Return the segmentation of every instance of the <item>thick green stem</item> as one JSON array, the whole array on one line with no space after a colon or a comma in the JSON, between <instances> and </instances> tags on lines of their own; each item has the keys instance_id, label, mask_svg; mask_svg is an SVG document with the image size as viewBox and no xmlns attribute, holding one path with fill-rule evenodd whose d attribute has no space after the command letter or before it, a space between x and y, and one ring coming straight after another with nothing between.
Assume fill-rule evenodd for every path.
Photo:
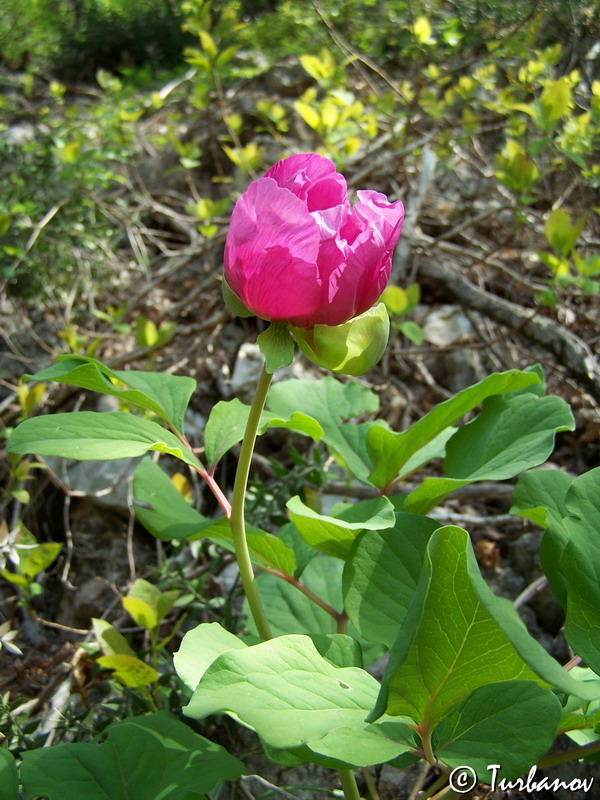
<instances>
[{"instance_id":1,"label":"thick green stem","mask_svg":"<svg viewBox=\"0 0 600 800\"><path fill-rule=\"evenodd\" d=\"M252 403L241 447L232 498L230 519L237 561L244 590L258 632L263 640L272 638L271 632L257 588L246 538L244 510L247 483L257 431L272 377L263 366ZM361 800L353 770L338 770L345 800Z\"/></svg>"},{"instance_id":2,"label":"thick green stem","mask_svg":"<svg viewBox=\"0 0 600 800\"><path fill-rule=\"evenodd\" d=\"M353 770L338 770L338 772L344 795L345 800L361 800Z\"/></svg>"},{"instance_id":3,"label":"thick green stem","mask_svg":"<svg viewBox=\"0 0 600 800\"><path fill-rule=\"evenodd\" d=\"M231 525L236 556L244 591L258 632L263 640L272 639L270 630L257 588L246 537L244 510L246 491L251 461L258 427L272 377L263 366L252 403L241 447L234 485L231 507Z\"/></svg>"}]
</instances>

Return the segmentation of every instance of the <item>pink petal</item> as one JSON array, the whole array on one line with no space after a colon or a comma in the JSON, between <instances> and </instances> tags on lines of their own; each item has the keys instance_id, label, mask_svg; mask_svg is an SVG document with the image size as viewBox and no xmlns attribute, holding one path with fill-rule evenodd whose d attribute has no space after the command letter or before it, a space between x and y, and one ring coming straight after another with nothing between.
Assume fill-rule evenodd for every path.
<instances>
[{"instance_id":1,"label":"pink petal","mask_svg":"<svg viewBox=\"0 0 600 800\"><path fill-rule=\"evenodd\" d=\"M288 190L279 188L272 178L263 178L251 183L247 191L238 199L233 211L225 248L225 274L229 285L251 311L264 318L275 320L306 320L318 307L321 290L316 267L320 236L319 227L302 202Z\"/></svg>"},{"instance_id":2,"label":"pink petal","mask_svg":"<svg viewBox=\"0 0 600 800\"><path fill-rule=\"evenodd\" d=\"M291 156L279 162L269 169L265 176L275 179L279 186L288 189L306 203L307 208L311 211L320 210L347 203L347 190L345 178L336 172L335 165L329 160L315 153L306 153Z\"/></svg>"},{"instance_id":3,"label":"pink petal","mask_svg":"<svg viewBox=\"0 0 600 800\"><path fill-rule=\"evenodd\" d=\"M332 238L340 238L338 233L344 226L349 215L349 205L337 205L330 208L321 210L311 211L311 215L318 225L321 233L321 240Z\"/></svg>"},{"instance_id":4,"label":"pink petal","mask_svg":"<svg viewBox=\"0 0 600 800\"><path fill-rule=\"evenodd\" d=\"M386 249L381 233L376 230L362 232L351 247L345 243L339 248L343 253L343 261L334 268L325 280L323 264L323 282L322 305L326 312L326 319L319 320L326 324L336 325L362 313L372 307L384 289L389 279L391 268L391 252ZM331 249L321 257L322 245L320 255L320 261L331 256Z\"/></svg>"},{"instance_id":5,"label":"pink petal","mask_svg":"<svg viewBox=\"0 0 600 800\"><path fill-rule=\"evenodd\" d=\"M369 190L359 190L357 193L359 200L353 207L351 213L356 224L364 230L368 226L377 228L382 231L387 248L391 250L396 246L400 235L404 218L404 207L401 201L390 203L384 194Z\"/></svg>"}]
</instances>

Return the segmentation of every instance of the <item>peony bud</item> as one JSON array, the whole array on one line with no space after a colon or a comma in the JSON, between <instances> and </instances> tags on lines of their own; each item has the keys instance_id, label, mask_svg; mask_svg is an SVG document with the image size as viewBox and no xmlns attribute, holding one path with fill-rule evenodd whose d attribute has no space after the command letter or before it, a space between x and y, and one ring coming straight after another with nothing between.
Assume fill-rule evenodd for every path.
<instances>
[{"instance_id":1,"label":"peony bud","mask_svg":"<svg viewBox=\"0 0 600 800\"><path fill-rule=\"evenodd\" d=\"M311 329L291 328L294 337L300 348L311 361L332 371L349 375L362 375L372 368L382 357L388 340L390 327L388 314L384 304L380 303L362 314L340 325L334 326L317 324Z\"/></svg>"},{"instance_id":2,"label":"peony bud","mask_svg":"<svg viewBox=\"0 0 600 800\"><path fill-rule=\"evenodd\" d=\"M225 278L232 297L224 291L229 308L236 307L234 298L242 303L240 307L266 320L285 322L296 328L311 329L317 326L339 326L367 311L379 298L389 279L393 250L400 235L404 214L402 202L389 203L385 195L372 191L358 191L358 203L351 207L347 195L346 181L330 160L313 153L292 156L277 163L261 178L251 183L234 207L225 248Z\"/></svg>"}]
</instances>

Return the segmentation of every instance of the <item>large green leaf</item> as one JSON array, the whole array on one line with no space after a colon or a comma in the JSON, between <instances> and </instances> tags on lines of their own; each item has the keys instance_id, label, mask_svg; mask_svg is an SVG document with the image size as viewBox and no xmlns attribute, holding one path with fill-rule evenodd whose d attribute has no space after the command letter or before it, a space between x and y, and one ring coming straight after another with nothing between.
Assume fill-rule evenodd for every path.
<instances>
[{"instance_id":1,"label":"large green leaf","mask_svg":"<svg viewBox=\"0 0 600 800\"><path fill-rule=\"evenodd\" d=\"M333 769L341 769L349 767L359 768L393 760L418 745L415 739L414 731L406 724L395 722L389 722L384 725L380 724L368 724L361 727L340 727L332 730L319 739L291 751L305 760ZM394 736L389 735L390 730L394 730Z\"/></svg>"},{"instance_id":2,"label":"large green leaf","mask_svg":"<svg viewBox=\"0 0 600 800\"><path fill-rule=\"evenodd\" d=\"M174 655L174 666L179 677L190 691L194 691L203 675L217 657L229 650L246 648L247 646L241 639L226 630L219 623L204 623L185 633L179 649Z\"/></svg>"},{"instance_id":3,"label":"large green leaf","mask_svg":"<svg viewBox=\"0 0 600 800\"><path fill-rule=\"evenodd\" d=\"M566 514L564 505L567 492L573 482L573 478L565 473L557 470L538 469L529 471L519 478L513 493L510 513L516 514L532 521L544 528L553 522L559 522Z\"/></svg>"},{"instance_id":4,"label":"large green leaf","mask_svg":"<svg viewBox=\"0 0 600 800\"><path fill-rule=\"evenodd\" d=\"M565 632L568 643L595 673L600 675L600 468L596 468L575 479L567 493L565 503L568 516L563 521L563 528L568 538L560 563L560 569L567 586L567 614Z\"/></svg>"},{"instance_id":5,"label":"large green leaf","mask_svg":"<svg viewBox=\"0 0 600 800\"><path fill-rule=\"evenodd\" d=\"M134 475L133 489L135 501L133 507L140 522L156 537L166 541L174 539L205 537L223 546L229 550L233 550L233 538L229 521L223 517L216 520L206 518L190 506L163 470L149 458L143 460L136 469ZM291 576L297 567L293 550L277 537L248 525L247 537L251 557L255 563L271 566Z\"/></svg>"},{"instance_id":6,"label":"large green leaf","mask_svg":"<svg viewBox=\"0 0 600 800\"><path fill-rule=\"evenodd\" d=\"M432 741L434 752L439 759L450 767L469 766L481 776L485 774L488 764L493 761L501 765L503 778L510 780L518 777L529 770L547 751L554 741L561 715L561 704L553 692L529 681L506 681L482 686L474 691L454 712L440 723L434 731Z\"/></svg>"},{"instance_id":7,"label":"large green leaf","mask_svg":"<svg viewBox=\"0 0 600 800\"><path fill-rule=\"evenodd\" d=\"M300 401L304 412L318 421L324 431L323 439L342 459L353 474L361 480L366 480L371 468L370 464L365 462L363 455L353 449L353 434L347 432L353 427L341 425L342 421L364 414L372 414L379 409L379 399L371 390L357 383L342 383L330 376L316 381L299 380L295 379L274 384L271 389L267 401L267 406L273 412L287 419L297 410Z\"/></svg>"},{"instance_id":8,"label":"large green leaf","mask_svg":"<svg viewBox=\"0 0 600 800\"><path fill-rule=\"evenodd\" d=\"M197 468L200 464L193 453L183 446L176 436L156 423L125 412L82 412L65 413L34 417L23 422L14 430L8 441L7 450L12 453L56 456L78 460L112 460L143 455L151 449L168 453Z\"/></svg>"},{"instance_id":9,"label":"large green leaf","mask_svg":"<svg viewBox=\"0 0 600 800\"><path fill-rule=\"evenodd\" d=\"M95 359L77 355L57 356L57 363L32 376L26 376L28 380L45 381L55 381L114 396L132 405L152 411L182 434L184 414L190 399L196 387L196 381L191 377L139 371L115 371ZM119 387L118 382L128 385L129 389Z\"/></svg>"},{"instance_id":10,"label":"large green leaf","mask_svg":"<svg viewBox=\"0 0 600 800\"><path fill-rule=\"evenodd\" d=\"M560 397L539 397L532 393L505 396L494 396L484 400L482 412L471 422L459 428L447 443L443 478L426 478L420 486L406 497L403 508L407 512L426 513L455 489L470 483L483 480L504 480L545 461L552 451L556 432L574 429L574 420L569 407Z\"/></svg>"},{"instance_id":11,"label":"large green leaf","mask_svg":"<svg viewBox=\"0 0 600 800\"><path fill-rule=\"evenodd\" d=\"M174 664L177 674L192 693L206 671L219 655L230 650L243 649L249 645L216 623L203 623L187 632L182 641L180 648L174 655ZM319 654L336 667L362 666L362 656L359 645L349 636L341 634L314 634L309 635Z\"/></svg>"},{"instance_id":12,"label":"large green leaf","mask_svg":"<svg viewBox=\"0 0 600 800\"><path fill-rule=\"evenodd\" d=\"M0 747L0 800L19 800L19 781L16 763L12 755L7 749Z\"/></svg>"},{"instance_id":13,"label":"large green leaf","mask_svg":"<svg viewBox=\"0 0 600 800\"><path fill-rule=\"evenodd\" d=\"M366 725L364 719L375 700L378 688L378 682L364 670L354 667L337 668L320 655L308 636L291 635L274 639L243 649L229 650L218 656L204 673L184 713L194 718L202 718L213 713L228 712L253 729L269 747L287 750L307 746L316 754L320 753L320 740L325 739L323 746L325 758L356 766L350 755L375 763L388 760L407 750L409 746L377 735L377 726ZM348 739L354 733L354 744L348 753Z\"/></svg>"},{"instance_id":14,"label":"large green leaf","mask_svg":"<svg viewBox=\"0 0 600 800\"><path fill-rule=\"evenodd\" d=\"M163 469L150 458L145 458L139 463L134 472L133 483L133 508L139 521L156 537L164 541L189 538L198 538L202 531L214 524L214 520L210 520L199 513L188 503Z\"/></svg>"},{"instance_id":15,"label":"large green leaf","mask_svg":"<svg viewBox=\"0 0 600 800\"><path fill-rule=\"evenodd\" d=\"M447 474L458 479L481 480L493 479L500 480L511 478L517 473L536 465L547 458L552 449L556 432L574 429L574 419L568 404L558 396L540 397L533 393L505 396L493 396L484 401L481 413L471 422L461 427L448 442L446 447L445 470Z\"/></svg>"},{"instance_id":16,"label":"large green leaf","mask_svg":"<svg viewBox=\"0 0 600 800\"><path fill-rule=\"evenodd\" d=\"M393 645L416 590L422 568L428 541L435 530L439 527L439 523L424 516L398 513L392 530L363 533L357 540L344 569L343 582L344 606L352 623L362 636L369 641L385 643L389 648Z\"/></svg>"},{"instance_id":17,"label":"large green leaf","mask_svg":"<svg viewBox=\"0 0 600 800\"><path fill-rule=\"evenodd\" d=\"M26 799L42 795L50 800L63 800L67 797L93 800L200 800L222 780L236 780L243 771L243 764L220 747L194 732L187 726L164 711L140 717L135 717L112 725L105 744L80 743L57 745L50 748L41 748L24 753L21 773Z\"/></svg>"},{"instance_id":18,"label":"large green leaf","mask_svg":"<svg viewBox=\"0 0 600 800\"><path fill-rule=\"evenodd\" d=\"M271 631L276 636L295 633L310 634L334 634L338 627L334 617L310 599L293 585L268 573L257 576L257 583ZM343 608L341 584L342 578L343 562L336 558L325 556L318 556L309 563L302 573L302 583L313 593L336 611L341 612ZM364 663L368 664L381 655L384 649L381 645L370 645L359 637L363 653ZM246 603L245 608L248 615L248 627L252 633L257 633ZM351 624L348 631L351 636L357 636Z\"/></svg>"},{"instance_id":19,"label":"large green leaf","mask_svg":"<svg viewBox=\"0 0 600 800\"><path fill-rule=\"evenodd\" d=\"M277 537L293 550L297 564L294 576L299 578L310 561L319 555L317 551L308 544L296 529L292 523L286 523L277 531Z\"/></svg>"},{"instance_id":20,"label":"large green leaf","mask_svg":"<svg viewBox=\"0 0 600 800\"><path fill-rule=\"evenodd\" d=\"M373 718L386 712L395 715L408 715L426 727L431 727L452 712L456 706L480 686L511 680L527 680L553 686L565 692L591 699L597 689L589 683L576 681L529 635L510 602L494 595L481 576L467 532L454 526L437 529L430 539L419 585L393 648Z\"/></svg>"},{"instance_id":21,"label":"large green leaf","mask_svg":"<svg viewBox=\"0 0 600 800\"><path fill-rule=\"evenodd\" d=\"M540 560L551 589L563 607L567 606L567 580L561 565L561 559L570 535L562 521L567 517L566 500L568 492L576 479L564 473L554 470L533 470L524 474L518 481L513 497L511 512L527 518L546 529L540 545Z\"/></svg>"},{"instance_id":22,"label":"large green leaf","mask_svg":"<svg viewBox=\"0 0 600 800\"><path fill-rule=\"evenodd\" d=\"M441 434L447 428L492 395L508 393L541 382L539 377L536 373L511 370L503 373L496 373L439 404L406 431L401 433L396 433L379 426L371 426L367 436L367 444L373 468L367 479L379 488L385 489L396 477L412 456Z\"/></svg>"},{"instance_id":23,"label":"large green leaf","mask_svg":"<svg viewBox=\"0 0 600 800\"><path fill-rule=\"evenodd\" d=\"M207 462L212 470L218 462L228 450L243 439L244 434L251 406L242 403L238 398L227 401L220 401L212 409L204 431L204 439ZM311 437L314 441L318 441L323 435L323 430L319 423L305 413L295 411L286 417L267 411L263 411L258 430L258 434L263 434L268 427L276 427L288 429Z\"/></svg>"},{"instance_id":24,"label":"large green leaf","mask_svg":"<svg viewBox=\"0 0 600 800\"><path fill-rule=\"evenodd\" d=\"M383 497L361 501L347 505L331 516L319 514L307 506L297 496L290 499L287 504L292 522L305 540L313 547L329 555L344 559L349 556L353 541L362 530L379 530L392 527L395 522L394 508L387 498Z\"/></svg>"},{"instance_id":25,"label":"large green leaf","mask_svg":"<svg viewBox=\"0 0 600 800\"><path fill-rule=\"evenodd\" d=\"M270 745L277 748L293 748L324 735L334 728L344 726L362 726L365 717L375 700L379 686L376 680L363 670L355 667L336 668L319 654L309 636L288 635L236 650L229 650L217 657L203 675L184 713L188 716L198 719L223 711L232 712L253 729Z\"/></svg>"},{"instance_id":26,"label":"large green leaf","mask_svg":"<svg viewBox=\"0 0 600 800\"><path fill-rule=\"evenodd\" d=\"M257 583L271 630L274 636L295 633L334 633L336 629L335 619L292 585L268 573L257 575ZM312 560L305 569L302 576L302 582L315 594L339 612L342 608L341 581L343 566L341 561L332 557L320 556ZM250 616L247 624L253 633L257 632Z\"/></svg>"},{"instance_id":27,"label":"large green leaf","mask_svg":"<svg viewBox=\"0 0 600 800\"><path fill-rule=\"evenodd\" d=\"M292 549L276 536L250 525L246 525L246 537L249 551L252 561L259 566L268 566L278 570L287 575L293 575L296 569L296 560ZM221 517L203 531L203 536L231 552L235 552L230 522L225 517Z\"/></svg>"}]
</instances>

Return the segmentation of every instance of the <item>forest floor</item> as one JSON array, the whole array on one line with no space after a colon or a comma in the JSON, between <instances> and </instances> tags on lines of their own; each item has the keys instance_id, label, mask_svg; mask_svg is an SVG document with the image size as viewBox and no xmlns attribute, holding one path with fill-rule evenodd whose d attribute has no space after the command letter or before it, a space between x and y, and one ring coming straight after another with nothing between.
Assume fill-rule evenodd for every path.
<instances>
[{"instance_id":1,"label":"forest floor","mask_svg":"<svg viewBox=\"0 0 600 800\"><path fill-rule=\"evenodd\" d=\"M406 203L407 222L394 264L393 283L402 286L419 283L421 299L409 318L424 331L419 345L394 331L383 361L361 380L380 396L382 416L398 431L406 428L436 404L492 372L542 364L549 393L563 397L574 410L576 430L560 434L547 467L577 475L600 464L600 346L598 296L571 289L554 308L542 307L535 298L547 288L547 272L534 254L544 247L543 217L558 189L568 200L568 184L548 186L548 197L527 210L527 222L515 237L508 228L507 198L494 179L490 155L456 148L442 165L426 146L407 154L386 146L385 136L344 170L351 188L374 188ZM199 447L204 423L214 403L237 396L246 401L256 374L255 353L246 347L265 326L260 320L234 318L222 302L220 284L227 217L217 218L218 232L206 239L186 207L198 197L218 196L213 178L229 177L240 190L248 181L216 147L215 121L209 116L186 123L179 137L197 143L204 154L197 168L180 170L176 148L145 146L124 169L125 182L104 192L103 201L117 211L119 195L127 191L126 220L118 219L123 235L112 252L103 283L45 300L21 298L9 290L0 298L0 407L6 425L14 424L20 412L16 385L20 375L38 372L66 350L65 331L72 325L85 344L101 339L94 355L116 369L145 369L195 377L199 384L187 418L191 443ZM113 702L82 654L81 644L90 641L90 618L103 617L142 641L118 602L132 578L164 575L174 554L137 524L129 506L131 465L115 462L83 467L45 458L47 467L26 484L31 500L17 510L14 503L6 508L9 529L19 518L38 540L63 543L62 555L43 576L41 593L23 607L13 584L0 580L0 618L12 620L22 657L0 650L0 693L10 692L13 719L22 715L25 736L51 731L58 741L64 733L48 712L53 706L69 717L57 694L68 683L80 725L90 725L93 702ZM471 533L482 572L493 589L516 603L529 630L563 664L572 657L562 635L563 612L544 583L537 553L542 530L509 512L512 485L485 481L457 492L433 513L439 520L464 526ZM157 349L140 346L134 325L125 333L92 312L127 304L127 322L141 316L159 328L166 322L174 324L172 337ZM214 605L230 602L233 590L228 557L215 569L209 548L195 553L197 576L211 572L207 585ZM97 396L49 384L36 413L103 408ZM256 479L270 486L276 482L268 459L294 470L287 440L269 436L260 441L255 465ZM409 786L398 784L387 766L378 777L381 800L408 796ZM301 125L286 137L287 152L311 151L316 143ZM238 101L274 96L264 79L241 87ZM164 122L159 111L138 123L139 140L147 143ZM235 752L249 744L224 722L215 735ZM299 355L287 374L301 376L325 374ZM231 490L236 451L223 460L219 478ZM264 136L265 165L281 157L281 144ZM320 772L302 776L307 786L323 780ZM249 787L257 798L269 788L257 781ZM286 785L286 775L262 773L263 777ZM207 498L200 494L203 514L215 512ZM324 493L341 493L332 475ZM176 649L183 630L174 637L170 649ZM308 444L294 440L309 458ZM318 796L298 789L296 797ZM592 199L581 196L579 209Z\"/></svg>"}]
</instances>

